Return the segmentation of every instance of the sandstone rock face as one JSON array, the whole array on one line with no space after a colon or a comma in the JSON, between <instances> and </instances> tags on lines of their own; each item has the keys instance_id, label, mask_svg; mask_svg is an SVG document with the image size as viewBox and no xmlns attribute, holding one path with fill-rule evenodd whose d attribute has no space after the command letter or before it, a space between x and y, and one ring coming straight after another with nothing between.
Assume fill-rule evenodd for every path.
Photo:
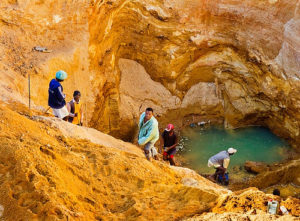
<instances>
[{"instance_id":1,"label":"sandstone rock face","mask_svg":"<svg viewBox=\"0 0 300 221\"><path fill-rule=\"evenodd\" d=\"M120 90L120 124L123 134L126 139L127 131L126 129L130 124L131 128L135 128L135 124L139 118L139 113L143 112L148 107L154 108L155 114L158 118L163 128L168 122L175 122L181 126L183 117L193 114L197 114L202 116L219 117L222 113L222 106L221 101L216 95L216 88L214 83L201 82L191 87L182 100L177 96L172 95L169 90L168 90L161 84L152 80L141 65L131 60L121 59L120 58L119 65L121 71ZM132 135L136 134L133 131Z\"/></svg>"},{"instance_id":2,"label":"sandstone rock face","mask_svg":"<svg viewBox=\"0 0 300 221\"><path fill-rule=\"evenodd\" d=\"M223 118L226 127L236 127L251 124L256 124L268 126L276 133L291 140L294 145L299 142L299 27L299 6L298 1L216 1L212 2L191 0L181 1L168 0L160 1L106 1L97 1L91 15L97 18L89 23L90 30L98 30L98 32L90 31L90 55L93 61L92 67L107 75L111 72L114 79L110 78L104 87L110 91L105 90L110 96L101 95L101 100L107 105L102 105L103 109L94 113L94 119L102 119L93 127L108 131L122 129L125 137L122 121L112 126L111 122L116 123L112 118L121 119L127 121L129 125L134 125L139 114L147 104L155 107L159 116L164 109L166 113L171 113L173 108L177 108L180 117L199 113L203 103L203 93L212 101L216 98L214 105L204 102L204 106L215 107L217 103L223 105L211 111L205 108L204 115ZM135 104L131 95L126 90L126 95L122 94L124 90L122 83L122 74L127 69L131 69L128 63L124 68L122 58L133 60L141 64L151 79L167 89L170 93L162 103L164 96L159 96L154 92L149 94L149 89L145 89L144 94L140 92ZM194 102L186 103L186 96L192 95L202 99L200 103ZM216 90L207 91L201 89L195 90L196 85L208 85ZM127 120L123 112L124 103L130 104L133 108L127 114ZM140 84L149 86L148 77ZM186 113L183 109L187 106L192 110ZM139 76L137 68L134 76ZM114 110L119 106L119 111ZM110 123L106 122L109 117Z\"/></svg>"},{"instance_id":3,"label":"sandstone rock face","mask_svg":"<svg viewBox=\"0 0 300 221\"><path fill-rule=\"evenodd\" d=\"M297 0L259 1L243 1L221 0L216 1L194 0L144 0L138 1L104 0L64 2L60 0L42 1L0 1L1 48L5 55L0 60L2 78L1 91L7 99L16 98L23 103L27 102L27 75L31 74L32 87L31 91L32 99L37 106L47 107L47 85L57 69L65 69L69 74L69 78L64 83L67 99L71 99L73 90L78 89L82 91L86 114L86 124L105 132L130 140L134 133L138 116L147 105L154 105L162 128L170 120L180 127L191 115L205 119L221 119L226 127L233 128L251 124L257 124L267 126L280 136L288 138L295 147L299 142L300 75L299 58L299 4ZM36 45L47 47L53 51L49 54L30 51ZM136 76L140 78L145 75L149 76L133 83L138 88L130 90L128 82ZM159 87L159 93L148 93L153 85L152 91ZM140 91L142 85L149 88ZM133 95L138 92L139 96L135 99Z\"/></svg>"},{"instance_id":4,"label":"sandstone rock face","mask_svg":"<svg viewBox=\"0 0 300 221\"><path fill-rule=\"evenodd\" d=\"M252 171L259 174L258 175L243 182L239 182L232 184L230 188L233 190L240 190L252 186L271 193L276 188L283 192L282 196L294 196L299 197L300 173L300 159L294 159L287 162L283 162L278 164L274 164L269 166L265 165L257 165L257 162L253 162L247 163L247 167Z\"/></svg>"},{"instance_id":5,"label":"sandstone rock face","mask_svg":"<svg viewBox=\"0 0 300 221\"><path fill-rule=\"evenodd\" d=\"M255 173L256 174L260 173L265 172L269 169L268 168L266 164L262 162L246 161L244 165L245 170L251 173Z\"/></svg>"},{"instance_id":6,"label":"sandstone rock face","mask_svg":"<svg viewBox=\"0 0 300 221\"><path fill-rule=\"evenodd\" d=\"M201 0L114 0L73 1L53 0L43 1L11 0L1 0L0 5L0 73L1 79L0 86L1 100L10 104L14 101L28 103L28 78L30 73L31 85L31 97L35 109L45 110L47 103L48 84L58 69L68 71L69 77L63 84L68 100L72 97L73 90L78 89L82 92L86 119L84 124L130 141L133 137L138 117L145 107L153 106L162 128L170 121L179 126L197 119L218 120L231 128L255 124L267 126L279 135L288 139L295 146L299 145L300 98L299 35L300 5L298 0L248 0L244 1L224 0L211 1ZM0 218L15 220L50 219L137 219L158 220L181 219L210 210L216 213L245 213L253 210L266 211L265 201L270 197L256 190L233 194L189 170L169 167L159 162L151 163L145 160L141 150L134 146L108 137L95 131L80 129L62 122L52 122L44 119L40 122L34 122L16 112L0 106L0 138L1 145L0 174ZM284 167L261 174L247 184L263 188L280 183L294 183L299 185L299 160L295 160ZM291 198L283 202L292 215L299 215L299 200ZM42 53L31 50L36 46L48 47L52 53ZM19 103L13 103L13 109L24 115L18 108ZM222 218L222 215L208 215L207 219ZM75 140L74 133L79 138L88 140ZM239 219L243 216L234 214Z\"/></svg>"},{"instance_id":7,"label":"sandstone rock face","mask_svg":"<svg viewBox=\"0 0 300 221\"><path fill-rule=\"evenodd\" d=\"M65 94L66 93L68 101L72 99L73 91L77 89L82 92L85 108L93 109L94 105L95 97L97 93L93 84L97 82L94 78L93 72L89 72L89 58L88 45L89 41L88 20L88 13L89 5L86 1L78 0L71 2L67 2L59 0L42 1L8 0L0 1L0 46L2 53L0 62L1 88L2 99L9 102L16 101L28 104L28 76L30 73L31 81L31 101L34 108L46 110L48 103L48 84L58 70L65 70L68 74L68 78L63 84ZM52 53L43 53L31 50L36 46L47 47ZM87 114L92 114L89 110Z\"/></svg>"},{"instance_id":8,"label":"sandstone rock face","mask_svg":"<svg viewBox=\"0 0 300 221\"><path fill-rule=\"evenodd\" d=\"M266 188L266 187L281 183L281 184L285 184L292 183L298 186L300 183L300 161L298 158L297 160L293 160L287 163L284 163L269 169L271 170L260 174L253 179L249 181L248 185L253 186L255 186L259 188Z\"/></svg>"}]
</instances>

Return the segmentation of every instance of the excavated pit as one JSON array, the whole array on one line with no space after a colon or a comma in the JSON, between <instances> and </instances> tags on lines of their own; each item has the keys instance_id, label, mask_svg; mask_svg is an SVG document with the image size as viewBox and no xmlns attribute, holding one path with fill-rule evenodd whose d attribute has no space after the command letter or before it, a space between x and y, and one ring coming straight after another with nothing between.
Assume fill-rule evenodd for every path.
<instances>
[{"instance_id":1,"label":"excavated pit","mask_svg":"<svg viewBox=\"0 0 300 221\"><path fill-rule=\"evenodd\" d=\"M251 125L259 125L267 127L277 135L285 139L298 151L300 142L300 25L299 0L242 1L226 0L211 1L201 0L140 0L96 0L89 2L82 0L71 2L56 0L29 2L24 0L12 1L5 1L0 2L0 47L4 55L0 58L1 80L0 85L1 99L7 103L17 102L27 104L28 100L27 75L31 76L31 100L34 109L44 111L47 107L47 87L55 72L59 69L67 70L69 77L63 84L68 100L72 98L72 92L77 89L81 90L86 116L84 124L123 140L135 142L139 115L147 106L152 106L159 121L161 130L170 121L178 128L200 121L209 121L216 124L221 124L228 128L236 128ZM280 163L265 173L261 173L247 183L237 183L232 189L241 189L251 186L263 189L281 184L300 183L300 169L299 156L286 162ZM31 50L36 46L44 46L50 49L52 53L40 53Z\"/></svg>"},{"instance_id":2,"label":"excavated pit","mask_svg":"<svg viewBox=\"0 0 300 221\"><path fill-rule=\"evenodd\" d=\"M178 126L182 126L190 115L224 122L225 127L232 128L250 125L260 125L268 127L278 135L287 139L296 147L299 142L299 88L298 39L293 37L295 33L299 33L297 2L261 3L245 3L229 2L224 5L220 2L193 1L180 3L173 1L154 2L140 1L116 1L111 4L100 2L94 9L89 26L91 32L90 41L92 68L106 75L111 74L103 85L102 96L99 97L99 103L92 117L91 126L126 140L131 140L139 113L147 106L153 106L162 124L176 120ZM266 18L274 19L271 24ZM268 6L267 12L261 13ZM287 60L294 66L287 65Z\"/></svg>"},{"instance_id":3,"label":"excavated pit","mask_svg":"<svg viewBox=\"0 0 300 221\"><path fill-rule=\"evenodd\" d=\"M299 69L299 38L295 37L299 32L299 13L297 1L263 2L231 2L185 1L152 1L115 1L112 5L102 2L94 12L97 18L89 23L92 30L102 30L95 35L91 34L90 41L93 51L94 67L105 73L114 73L115 79L109 79L105 92L110 96L104 96L92 118L93 127L125 140L134 141L136 137L139 114L148 106L153 107L162 129L171 121L178 128L202 121L209 121L216 124L221 124L230 129L254 125L268 127L277 135L285 139L298 151L299 147ZM276 179L280 183L298 182L297 175L285 180ZM271 168L276 170L281 168L281 164Z\"/></svg>"}]
</instances>

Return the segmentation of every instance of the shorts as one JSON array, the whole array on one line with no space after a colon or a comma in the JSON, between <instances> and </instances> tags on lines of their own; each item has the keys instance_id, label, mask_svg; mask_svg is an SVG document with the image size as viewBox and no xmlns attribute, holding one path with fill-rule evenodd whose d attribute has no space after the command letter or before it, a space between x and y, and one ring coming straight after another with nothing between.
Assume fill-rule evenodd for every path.
<instances>
[{"instance_id":1,"label":"shorts","mask_svg":"<svg viewBox=\"0 0 300 221\"><path fill-rule=\"evenodd\" d=\"M154 145L154 143L150 142L149 142L145 144L144 149L146 152L148 149L150 156L152 156L153 157L157 155L158 154L156 149Z\"/></svg>"},{"instance_id":2,"label":"shorts","mask_svg":"<svg viewBox=\"0 0 300 221\"><path fill-rule=\"evenodd\" d=\"M69 114L69 113L65 105L64 107L63 107L59 109L51 108L53 109L53 113L55 117L62 119L70 115Z\"/></svg>"},{"instance_id":3,"label":"shorts","mask_svg":"<svg viewBox=\"0 0 300 221\"><path fill-rule=\"evenodd\" d=\"M174 156L176 153L176 147L171 149L172 150L166 151L165 152L166 148L165 146L164 149L163 155L165 156L169 156L170 158L174 158Z\"/></svg>"},{"instance_id":4,"label":"shorts","mask_svg":"<svg viewBox=\"0 0 300 221\"><path fill-rule=\"evenodd\" d=\"M212 163L209 159L208 163L208 167L212 167L212 165L215 169L221 166L222 165Z\"/></svg>"}]
</instances>

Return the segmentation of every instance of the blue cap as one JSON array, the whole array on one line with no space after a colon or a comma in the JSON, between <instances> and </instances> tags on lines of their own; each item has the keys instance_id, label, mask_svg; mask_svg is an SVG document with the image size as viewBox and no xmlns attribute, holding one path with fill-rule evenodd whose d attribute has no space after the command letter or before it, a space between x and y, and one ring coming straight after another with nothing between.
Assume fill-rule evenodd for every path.
<instances>
[{"instance_id":1,"label":"blue cap","mask_svg":"<svg viewBox=\"0 0 300 221\"><path fill-rule=\"evenodd\" d=\"M56 72L56 78L60 80L63 80L67 78L67 73L65 71L59 70L60 71Z\"/></svg>"}]
</instances>

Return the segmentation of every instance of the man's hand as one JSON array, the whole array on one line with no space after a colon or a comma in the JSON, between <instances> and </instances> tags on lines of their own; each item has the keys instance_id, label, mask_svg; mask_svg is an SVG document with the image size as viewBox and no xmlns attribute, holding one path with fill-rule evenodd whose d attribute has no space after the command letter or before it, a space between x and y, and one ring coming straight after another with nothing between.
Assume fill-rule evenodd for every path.
<instances>
[{"instance_id":1,"label":"man's hand","mask_svg":"<svg viewBox=\"0 0 300 221\"><path fill-rule=\"evenodd\" d=\"M75 112L74 117L77 117L78 115L78 113L76 113Z\"/></svg>"},{"instance_id":2,"label":"man's hand","mask_svg":"<svg viewBox=\"0 0 300 221\"><path fill-rule=\"evenodd\" d=\"M168 151L174 148L176 146L173 146L166 148L166 151Z\"/></svg>"}]
</instances>

